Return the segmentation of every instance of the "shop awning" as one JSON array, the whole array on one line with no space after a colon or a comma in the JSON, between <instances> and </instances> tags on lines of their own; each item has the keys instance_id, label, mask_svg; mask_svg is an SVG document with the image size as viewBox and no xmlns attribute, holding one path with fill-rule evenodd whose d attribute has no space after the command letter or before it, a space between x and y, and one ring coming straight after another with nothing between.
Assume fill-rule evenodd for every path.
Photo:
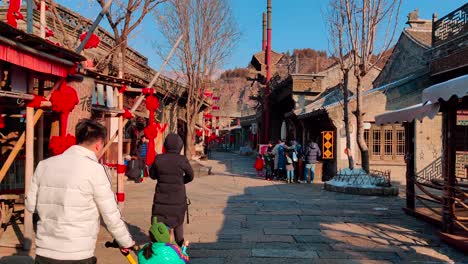
<instances>
[{"instance_id":1,"label":"shop awning","mask_svg":"<svg viewBox=\"0 0 468 264\"><path fill-rule=\"evenodd\" d=\"M410 122L416 120L421 120L426 117L428 117L431 119L435 117L439 111L440 107L439 103L432 104L429 102L425 104L419 104L411 106L406 108L400 109L393 111L387 112L383 114L375 116L376 125L392 124L397 123Z\"/></svg>"},{"instance_id":2,"label":"shop awning","mask_svg":"<svg viewBox=\"0 0 468 264\"><path fill-rule=\"evenodd\" d=\"M431 86L423 91L422 96L423 102L438 102L439 100L448 101L452 96L456 96L458 98L462 98L467 94L468 90L468 74Z\"/></svg>"}]
</instances>

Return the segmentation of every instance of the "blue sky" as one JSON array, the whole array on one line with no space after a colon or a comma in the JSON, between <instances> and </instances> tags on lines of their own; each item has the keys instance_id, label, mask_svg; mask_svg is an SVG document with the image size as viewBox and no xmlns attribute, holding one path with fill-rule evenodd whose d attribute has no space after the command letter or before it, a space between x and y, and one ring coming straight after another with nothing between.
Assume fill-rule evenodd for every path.
<instances>
[{"instance_id":1,"label":"blue sky","mask_svg":"<svg viewBox=\"0 0 468 264\"><path fill-rule=\"evenodd\" d=\"M328 0L273 0L273 50L280 52L301 48L312 48L322 50L328 50L327 30L322 16L326 11ZM232 9L241 33L240 39L230 58L226 62L225 69L237 67L246 67L253 54L261 49L262 25L262 13L266 8L266 0L231 0ZM404 28L407 14L417 8L421 18L430 19L435 11L441 17L466 3L466 0L403 0L397 34ZM141 53L149 58L150 65L157 70L163 61L154 50L160 36L157 32L153 17L149 16L135 35L130 41L131 46ZM57 2L86 15L89 19L94 19L99 10L90 7L86 4L77 5L78 0L57 0Z\"/></svg>"}]
</instances>

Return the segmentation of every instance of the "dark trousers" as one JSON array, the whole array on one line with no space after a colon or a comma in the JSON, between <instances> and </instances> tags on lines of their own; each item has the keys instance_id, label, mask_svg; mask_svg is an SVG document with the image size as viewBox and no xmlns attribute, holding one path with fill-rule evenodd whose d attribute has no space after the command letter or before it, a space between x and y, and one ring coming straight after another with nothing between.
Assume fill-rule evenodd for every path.
<instances>
[{"instance_id":1,"label":"dark trousers","mask_svg":"<svg viewBox=\"0 0 468 264\"><path fill-rule=\"evenodd\" d=\"M174 228L174 235L176 243L181 247L184 242L184 229L183 222L182 224Z\"/></svg>"},{"instance_id":2,"label":"dark trousers","mask_svg":"<svg viewBox=\"0 0 468 264\"><path fill-rule=\"evenodd\" d=\"M37 255L35 259L35 264L96 264L97 262L97 258L95 257L90 258L81 260L57 260L44 257Z\"/></svg>"}]
</instances>

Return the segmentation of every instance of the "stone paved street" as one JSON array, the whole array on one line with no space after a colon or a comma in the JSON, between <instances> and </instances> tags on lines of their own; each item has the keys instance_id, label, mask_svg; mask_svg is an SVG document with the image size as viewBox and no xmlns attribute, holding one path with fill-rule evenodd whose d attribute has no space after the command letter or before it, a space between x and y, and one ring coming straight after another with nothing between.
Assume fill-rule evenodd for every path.
<instances>
[{"instance_id":1,"label":"stone paved street","mask_svg":"<svg viewBox=\"0 0 468 264\"><path fill-rule=\"evenodd\" d=\"M404 197L391 197L385 198L356 196L327 192L321 189L321 185L287 184L256 179L253 167L253 158L243 157L235 154L215 153L214 159L203 163L212 166L214 175L196 178L194 182L188 185L188 191L192 204L190 208L190 224L185 227L186 239L191 240L190 253L193 264L210 264L237 263L242 264L311 263L468 263L468 257L440 242L435 229L425 223L403 213ZM151 180L146 180L142 184L126 183L127 201L124 210L124 216L137 243L142 244L147 242L147 232L150 221L150 212L155 182ZM117 250L104 248L104 242L111 239L109 234L102 228L98 241L96 253L100 264L128 263ZM22 263L18 259L10 263Z\"/></svg>"},{"instance_id":2,"label":"stone paved street","mask_svg":"<svg viewBox=\"0 0 468 264\"><path fill-rule=\"evenodd\" d=\"M328 263L468 263L468 256L441 243L436 232L430 225L404 214L401 209L404 204L403 197L384 198L355 196L326 192L318 185L285 184L277 182L270 182L255 178L252 159L233 154L223 153L215 153L213 157L219 160L204 162L212 167L215 175L198 178L187 187L192 204L190 208L190 224L186 226L186 238L191 241L190 252L193 264L253 263ZM139 243L144 243L149 223L150 208L153 192L154 182L146 181L142 184L129 183L127 187L127 202L124 213L134 235ZM99 239L97 254L101 263L126 263L116 250L104 249L102 245L110 236L103 231Z\"/></svg>"}]
</instances>

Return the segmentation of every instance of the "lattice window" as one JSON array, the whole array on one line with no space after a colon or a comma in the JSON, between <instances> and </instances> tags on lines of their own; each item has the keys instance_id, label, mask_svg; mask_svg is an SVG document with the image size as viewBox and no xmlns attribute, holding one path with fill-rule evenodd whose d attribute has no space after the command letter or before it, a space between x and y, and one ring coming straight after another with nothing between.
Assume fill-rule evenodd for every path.
<instances>
[{"instance_id":1,"label":"lattice window","mask_svg":"<svg viewBox=\"0 0 468 264\"><path fill-rule=\"evenodd\" d=\"M364 138L369 148L370 156L372 160L403 160L405 153L405 132L401 125L395 125L377 126L374 124L372 124L370 129L364 130Z\"/></svg>"},{"instance_id":2,"label":"lattice window","mask_svg":"<svg viewBox=\"0 0 468 264\"><path fill-rule=\"evenodd\" d=\"M380 156L381 154L381 134L381 130L372 130L372 152L373 156Z\"/></svg>"},{"instance_id":3,"label":"lattice window","mask_svg":"<svg viewBox=\"0 0 468 264\"><path fill-rule=\"evenodd\" d=\"M393 129L389 128L391 129L386 128L388 129L384 129L384 155L387 156L392 156L393 154Z\"/></svg>"},{"instance_id":4,"label":"lattice window","mask_svg":"<svg viewBox=\"0 0 468 264\"><path fill-rule=\"evenodd\" d=\"M396 153L394 153L398 156L404 156L405 154L405 131L401 129L397 129L399 130L396 130Z\"/></svg>"}]
</instances>

